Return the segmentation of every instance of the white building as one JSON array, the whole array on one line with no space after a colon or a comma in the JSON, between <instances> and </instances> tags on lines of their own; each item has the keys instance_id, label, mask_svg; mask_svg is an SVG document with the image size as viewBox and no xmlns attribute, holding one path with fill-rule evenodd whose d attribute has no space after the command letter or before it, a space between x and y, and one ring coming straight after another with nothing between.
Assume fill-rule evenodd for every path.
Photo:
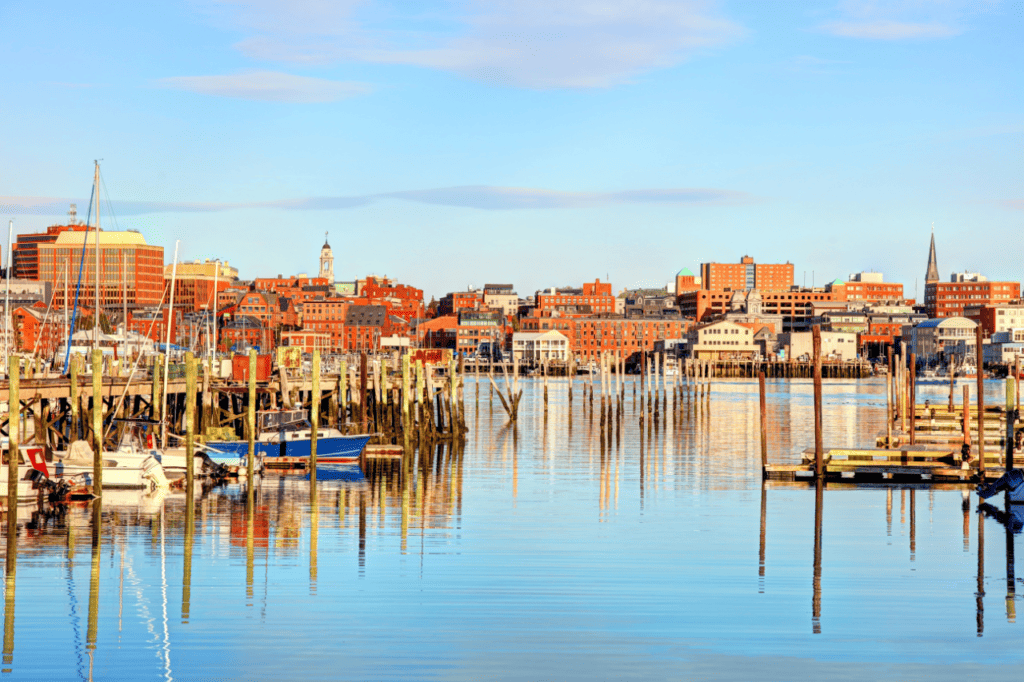
<instances>
[{"instance_id":1,"label":"white building","mask_svg":"<svg viewBox=\"0 0 1024 682\"><path fill-rule=\"evenodd\" d=\"M973 356L975 352L976 323L964 317L954 316L952 317L927 319L914 326L903 326L902 337L907 346L907 353L915 353L919 360L944 360L952 356Z\"/></svg>"},{"instance_id":2,"label":"white building","mask_svg":"<svg viewBox=\"0 0 1024 682\"><path fill-rule=\"evenodd\" d=\"M823 359L838 360L853 360L858 356L857 334L851 332L821 331L821 354ZM813 332L789 332L778 335L778 347L784 350L786 359L805 360L813 359Z\"/></svg>"},{"instance_id":3,"label":"white building","mask_svg":"<svg viewBox=\"0 0 1024 682\"><path fill-rule=\"evenodd\" d=\"M512 345L512 351L515 358L522 362L529 363L538 363L552 360L567 361L570 354L568 338L559 332L555 331L545 332L518 332L513 334Z\"/></svg>"},{"instance_id":4,"label":"white building","mask_svg":"<svg viewBox=\"0 0 1024 682\"><path fill-rule=\"evenodd\" d=\"M760 348L754 341L754 332L751 328L727 321L718 321L695 328L687 333L687 344L690 357L697 359L739 359L756 357L760 352Z\"/></svg>"}]
</instances>

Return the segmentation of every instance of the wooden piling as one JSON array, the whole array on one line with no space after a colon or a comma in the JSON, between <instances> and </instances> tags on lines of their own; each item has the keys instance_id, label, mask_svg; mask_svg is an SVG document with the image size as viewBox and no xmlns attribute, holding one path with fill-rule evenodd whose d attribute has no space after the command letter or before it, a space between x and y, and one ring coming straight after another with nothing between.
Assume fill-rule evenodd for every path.
<instances>
[{"instance_id":1,"label":"wooden piling","mask_svg":"<svg viewBox=\"0 0 1024 682\"><path fill-rule=\"evenodd\" d=\"M319 349L314 349L312 354L311 371L312 392L310 410L311 433L309 467L311 501L315 503L316 497L317 471L317 446L319 434L321 393L320 379L321 371L321 359Z\"/></svg>"},{"instance_id":2,"label":"wooden piling","mask_svg":"<svg viewBox=\"0 0 1024 682\"><path fill-rule=\"evenodd\" d=\"M186 505L194 504L193 496L194 486L194 462L195 416L197 373L196 363L194 354L190 351L185 354L186 391L185 402L185 456L186 478Z\"/></svg>"},{"instance_id":3,"label":"wooden piling","mask_svg":"<svg viewBox=\"0 0 1024 682\"><path fill-rule=\"evenodd\" d=\"M910 421L910 444L915 446L916 442L916 354L912 352L910 356L909 389Z\"/></svg>"},{"instance_id":4,"label":"wooden piling","mask_svg":"<svg viewBox=\"0 0 1024 682\"><path fill-rule=\"evenodd\" d=\"M1015 425L1014 414L1016 397L1015 384L1014 380L1008 377L1006 380L1006 396L1005 413L1006 417L1005 458L1004 466L1006 471L1014 468Z\"/></svg>"},{"instance_id":5,"label":"wooden piling","mask_svg":"<svg viewBox=\"0 0 1024 682\"><path fill-rule=\"evenodd\" d=\"M9 540L17 535L17 504L18 498L17 483L19 479L19 466L20 416L21 411L20 394L20 356L16 354L11 354L8 359L9 395L8 426L9 446L8 461L7 531Z\"/></svg>"},{"instance_id":6,"label":"wooden piling","mask_svg":"<svg viewBox=\"0 0 1024 682\"><path fill-rule=\"evenodd\" d=\"M971 446L970 427L970 387L965 384L962 388L962 434L964 445Z\"/></svg>"},{"instance_id":7,"label":"wooden piling","mask_svg":"<svg viewBox=\"0 0 1024 682\"><path fill-rule=\"evenodd\" d=\"M255 475L255 437L256 387L257 355L255 349L250 347L248 369L248 400L246 414L246 420L248 444L247 465L248 498L253 498L253 486Z\"/></svg>"},{"instance_id":8,"label":"wooden piling","mask_svg":"<svg viewBox=\"0 0 1024 682\"><path fill-rule=\"evenodd\" d=\"M979 323L976 328L976 373L977 377L978 435L979 474L983 480L985 478L984 433L984 376L982 327Z\"/></svg>"},{"instance_id":9,"label":"wooden piling","mask_svg":"<svg viewBox=\"0 0 1024 682\"><path fill-rule=\"evenodd\" d=\"M102 493L103 437L102 363L102 351L98 348L93 348L92 357L93 412L92 417L94 449L93 486L93 496L100 497Z\"/></svg>"},{"instance_id":10,"label":"wooden piling","mask_svg":"<svg viewBox=\"0 0 1024 682\"><path fill-rule=\"evenodd\" d=\"M360 427L364 433L367 428L367 355L364 350L360 355L359 380L359 392L360 420Z\"/></svg>"},{"instance_id":11,"label":"wooden piling","mask_svg":"<svg viewBox=\"0 0 1024 682\"><path fill-rule=\"evenodd\" d=\"M758 373L759 391L760 425L760 436L762 471L762 477L766 476L768 463L767 438L767 421L765 373L762 371Z\"/></svg>"},{"instance_id":12,"label":"wooden piling","mask_svg":"<svg viewBox=\"0 0 1024 682\"><path fill-rule=\"evenodd\" d=\"M70 366L70 393L69 397L71 414L71 424L69 436L70 441L78 440L81 436L80 419L79 368L79 355L76 354L71 357Z\"/></svg>"},{"instance_id":13,"label":"wooden piling","mask_svg":"<svg viewBox=\"0 0 1024 682\"><path fill-rule=\"evenodd\" d=\"M814 400L815 475L819 478L824 476L822 418L822 382L821 369L822 365L821 354L821 342L820 325L814 325L812 329L812 342L814 369L813 378Z\"/></svg>"},{"instance_id":14,"label":"wooden piling","mask_svg":"<svg viewBox=\"0 0 1024 682\"><path fill-rule=\"evenodd\" d=\"M891 378L887 374L886 389L886 406L887 410L886 429L886 437L885 446L887 449L892 447L893 406L893 395ZM891 347L889 357L891 367Z\"/></svg>"}]
</instances>

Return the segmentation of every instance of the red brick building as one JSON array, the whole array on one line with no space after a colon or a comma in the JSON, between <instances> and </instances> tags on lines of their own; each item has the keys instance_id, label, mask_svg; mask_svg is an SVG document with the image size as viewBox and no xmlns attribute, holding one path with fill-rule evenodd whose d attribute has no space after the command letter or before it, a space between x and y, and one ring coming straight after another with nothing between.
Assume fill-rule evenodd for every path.
<instances>
[{"instance_id":1,"label":"red brick building","mask_svg":"<svg viewBox=\"0 0 1024 682\"><path fill-rule=\"evenodd\" d=\"M13 338L17 352L34 353L38 351L43 358L51 357L64 337L63 316L55 317L52 309L47 319L45 304L38 302L32 305L19 306L12 309Z\"/></svg>"},{"instance_id":2,"label":"red brick building","mask_svg":"<svg viewBox=\"0 0 1024 682\"><path fill-rule=\"evenodd\" d=\"M819 288L810 289L794 287L787 291L772 291L762 292L762 315L782 315L786 329L792 329L808 322L815 314L813 302L847 302L845 287L838 287L830 291ZM714 316L723 315L728 311L734 292L730 290L716 291L704 290L685 292L677 298L679 307L683 316L700 322L711 320Z\"/></svg>"},{"instance_id":3,"label":"red brick building","mask_svg":"<svg viewBox=\"0 0 1024 682\"><path fill-rule=\"evenodd\" d=\"M128 329L161 344L166 342L169 317L169 306L165 305L158 310L152 309L129 309L127 323ZM181 340L179 336L183 315L180 309L175 307L171 331L171 342L177 344Z\"/></svg>"},{"instance_id":4,"label":"red brick building","mask_svg":"<svg viewBox=\"0 0 1024 682\"><path fill-rule=\"evenodd\" d=\"M12 248L14 278L37 280L40 278L39 265L39 245L55 242L60 234L67 231L78 232L84 232L90 230L86 225L74 223L63 225L56 225L48 227L44 233L21 234L17 236L17 240Z\"/></svg>"},{"instance_id":5,"label":"red brick building","mask_svg":"<svg viewBox=\"0 0 1024 682\"><path fill-rule=\"evenodd\" d=\"M958 316L963 316L966 306L985 306L1007 304L1020 298L1020 282L1002 282L988 281L978 275L965 273L953 275L951 282L927 282L925 286L925 307L928 318L940 318Z\"/></svg>"},{"instance_id":6,"label":"red brick building","mask_svg":"<svg viewBox=\"0 0 1024 682\"><path fill-rule=\"evenodd\" d=\"M903 301L903 285L899 283L889 283L882 281L882 273L858 273L851 276L850 280L846 282L836 281L826 286L826 290L838 293L838 289L844 289L846 300L852 302L877 303L889 301Z\"/></svg>"},{"instance_id":7,"label":"red brick building","mask_svg":"<svg viewBox=\"0 0 1024 682\"><path fill-rule=\"evenodd\" d=\"M100 241L102 285L100 289L102 308L120 310L127 296L128 307L159 305L164 292L164 247L147 245L142 235L136 232L107 232L100 230L99 235ZM96 278L96 231L90 228L89 232L62 231L53 243L38 243L39 279L51 283L53 290L53 306L59 308L73 304L85 244L79 301L94 306ZM64 300L64 285L66 272L69 277L68 301Z\"/></svg>"},{"instance_id":8,"label":"red brick building","mask_svg":"<svg viewBox=\"0 0 1024 682\"><path fill-rule=\"evenodd\" d=\"M752 257L744 256L738 264L716 263L701 263L701 287L706 290L717 291L728 289L733 290L758 289L763 292L790 289L794 284L794 267L791 263L779 264L757 264Z\"/></svg>"},{"instance_id":9,"label":"red brick building","mask_svg":"<svg viewBox=\"0 0 1024 682\"><path fill-rule=\"evenodd\" d=\"M480 309L484 304L484 295L482 291L468 291L464 292L451 292L446 295L438 302L436 316L439 317L457 314L459 311L467 309L472 310Z\"/></svg>"},{"instance_id":10,"label":"red brick building","mask_svg":"<svg viewBox=\"0 0 1024 682\"><path fill-rule=\"evenodd\" d=\"M625 318L617 316L603 316L590 318L531 317L521 320L521 331L528 332L558 331L569 339L569 347L574 355L584 360L595 359L605 352L628 357L640 351L652 351L656 341L681 338L693 325L692 320L673 320L661 318Z\"/></svg>"},{"instance_id":11,"label":"red brick building","mask_svg":"<svg viewBox=\"0 0 1024 682\"><path fill-rule=\"evenodd\" d=\"M391 280L384 278L377 278L371 276L360 282L359 290L353 303L368 305L384 305L387 309L389 315L401 318L407 321L425 317L422 290L406 285L395 284Z\"/></svg>"},{"instance_id":12,"label":"red brick building","mask_svg":"<svg viewBox=\"0 0 1024 682\"><path fill-rule=\"evenodd\" d=\"M580 289L567 288L561 289L550 289L546 291L537 291L536 296L534 314L541 316L550 316L554 313L568 317L580 317L598 314L612 314L616 311L615 307L616 303L611 283L603 283L598 279L591 283L584 283Z\"/></svg>"}]
</instances>

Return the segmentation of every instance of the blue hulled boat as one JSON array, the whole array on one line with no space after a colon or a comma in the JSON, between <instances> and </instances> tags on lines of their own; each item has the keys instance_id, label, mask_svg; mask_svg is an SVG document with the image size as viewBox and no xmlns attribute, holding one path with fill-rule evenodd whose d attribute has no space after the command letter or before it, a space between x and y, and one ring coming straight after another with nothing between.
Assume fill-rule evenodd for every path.
<instances>
[{"instance_id":1,"label":"blue hulled boat","mask_svg":"<svg viewBox=\"0 0 1024 682\"><path fill-rule=\"evenodd\" d=\"M257 412L256 454L258 458L274 457L310 458L312 428L304 410L273 410ZM358 461L367 442L371 438L371 434L345 435L336 429L322 427L318 430L317 449L317 463L349 463ZM208 451L213 461L234 464L240 458L244 461L248 453L247 441L210 441Z\"/></svg>"}]
</instances>

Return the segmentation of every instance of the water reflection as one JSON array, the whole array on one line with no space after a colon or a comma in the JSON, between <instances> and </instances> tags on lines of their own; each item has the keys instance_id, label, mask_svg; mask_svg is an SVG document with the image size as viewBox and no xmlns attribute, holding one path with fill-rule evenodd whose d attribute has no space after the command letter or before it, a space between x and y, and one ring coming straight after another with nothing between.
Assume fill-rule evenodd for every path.
<instances>
[{"instance_id":1,"label":"water reflection","mask_svg":"<svg viewBox=\"0 0 1024 682\"><path fill-rule=\"evenodd\" d=\"M14 668L15 577L21 578L18 623L23 633L50 623L61 635L60 653L77 649L83 660L54 663L53 680L129 668L142 677L206 674L211 677L250 677L308 652L309 641L318 641L317 657L346 661L350 678L373 678L374 667L400 648L407 668L392 670L394 678L437 678L430 670L471 668L465 678L501 677L496 665L521 658L542 669L545 651L581 653L577 677L601 678L612 640L618 660L639 661L655 646L683 651L694 642L723 656L841 656L853 660L882 655L897 663L910 643L927 649L915 656L940 660L949 655L927 628L932 623L945 632L975 630L984 654L1015 620L1014 509L983 508L977 518L977 557L970 549L971 504L956 486L929 486L928 514L916 514L917 486L761 482L756 381L716 384L653 400L636 386L606 400L602 430L600 394L590 403L583 382L576 382L574 404L568 400L569 382L550 378L546 421L542 400L527 381L519 423L511 427L482 390L465 444L443 443L354 467L320 468L315 485L304 475L271 474L253 482L153 496L105 491L102 504L72 505L63 516L18 511L23 531L6 537L3 669ZM884 428L885 404L870 385L826 385L826 440L833 445L863 445ZM769 393L769 445L773 461L795 461L812 440L809 386L776 382ZM1006 616L985 622L985 523L1003 522L1007 543L989 543L990 566L1006 562ZM66 590L42 585L49 564L68 576ZM73 563L90 542L88 611L83 615L85 565ZM22 637L17 660L26 660L42 646ZM807 545L812 547L812 584L807 582ZM813 495L813 538L805 537ZM752 585L756 533L758 582ZM571 633L572 645L561 650L563 633ZM835 523L824 527L825 502ZM168 620L180 597L181 617ZM443 632L445 655L438 654L438 635ZM324 642L327 624L339 635Z\"/></svg>"}]
</instances>

